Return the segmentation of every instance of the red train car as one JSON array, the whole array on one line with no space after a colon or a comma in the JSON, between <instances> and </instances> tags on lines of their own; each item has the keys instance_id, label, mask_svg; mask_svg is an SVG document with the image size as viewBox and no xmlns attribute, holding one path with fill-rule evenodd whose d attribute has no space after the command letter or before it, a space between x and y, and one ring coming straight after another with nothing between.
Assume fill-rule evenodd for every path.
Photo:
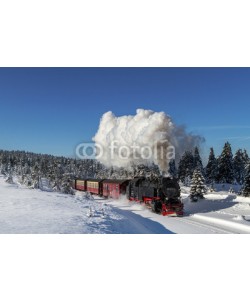
<instances>
[{"instance_id":1,"label":"red train car","mask_svg":"<svg viewBox=\"0 0 250 300\"><path fill-rule=\"evenodd\" d=\"M95 179L89 179L88 181L87 179L86 187L86 191L92 193L90 194L102 195L103 193L103 187L102 189L103 185L102 184L103 180Z\"/></svg>"},{"instance_id":2,"label":"red train car","mask_svg":"<svg viewBox=\"0 0 250 300\"><path fill-rule=\"evenodd\" d=\"M75 185L74 187L76 190L85 191L87 190L87 180L78 179L74 181L74 185Z\"/></svg>"},{"instance_id":3,"label":"red train car","mask_svg":"<svg viewBox=\"0 0 250 300\"><path fill-rule=\"evenodd\" d=\"M126 193L126 189L129 182L128 180L104 180L102 183L102 189L103 187L102 194L103 196L108 198L119 199L121 195L125 195Z\"/></svg>"}]
</instances>

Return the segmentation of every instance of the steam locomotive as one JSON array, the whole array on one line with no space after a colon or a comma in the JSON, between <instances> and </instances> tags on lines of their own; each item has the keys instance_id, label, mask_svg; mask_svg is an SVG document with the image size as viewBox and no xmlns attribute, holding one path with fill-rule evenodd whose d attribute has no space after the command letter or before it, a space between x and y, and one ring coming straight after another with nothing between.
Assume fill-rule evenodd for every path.
<instances>
[{"instance_id":1,"label":"steam locomotive","mask_svg":"<svg viewBox=\"0 0 250 300\"><path fill-rule=\"evenodd\" d=\"M156 180L151 180L148 178L142 177L138 177L130 180L96 179L77 179L73 181L73 188L77 190L87 192L107 198L119 199L122 195L126 195L128 200L143 203L153 211L158 214L162 214L164 216L183 216L184 207L180 197L180 187L177 180L163 177Z\"/></svg>"}]
</instances>

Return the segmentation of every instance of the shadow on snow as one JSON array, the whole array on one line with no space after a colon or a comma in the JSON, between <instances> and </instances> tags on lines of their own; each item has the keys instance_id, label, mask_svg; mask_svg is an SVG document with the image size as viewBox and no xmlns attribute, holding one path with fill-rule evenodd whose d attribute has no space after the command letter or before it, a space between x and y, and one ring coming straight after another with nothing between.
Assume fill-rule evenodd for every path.
<instances>
[{"instance_id":1,"label":"shadow on snow","mask_svg":"<svg viewBox=\"0 0 250 300\"><path fill-rule=\"evenodd\" d=\"M189 198L186 198L186 201L184 201L185 209L185 214L186 216L199 213L205 213L214 212L226 209L231 207L235 205L237 203L232 201L238 197L235 195L229 195L224 199L218 200L202 199L195 203L191 202Z\"/></svg>"},{"instance_id":2,"label":"shadow on snow","mask_svg":"<svg viewBox=\"0 0 250 300\"><path fill-rule=\"evenodd\" d=\"M118 214L118 218L116 219L112 218L107 215L103 220L103 221L98 223L98 226L103 234L175 234L167 229L159 223L149 219L136 214L132 211L128 211L117 208L112 207L112 211ZM91 228L92 226L94 231L97 223L93 222L87 225Z\"/></svg>"}]
</instances>

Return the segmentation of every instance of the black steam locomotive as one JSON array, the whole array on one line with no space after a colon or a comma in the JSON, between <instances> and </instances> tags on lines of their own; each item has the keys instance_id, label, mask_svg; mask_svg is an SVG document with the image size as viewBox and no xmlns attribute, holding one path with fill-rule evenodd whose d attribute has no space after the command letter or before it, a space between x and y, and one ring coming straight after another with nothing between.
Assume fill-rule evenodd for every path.
<instances>
[{"instance_id":1,"label":"black steam locomotive","mask_svg":"<svg viewBox=\"0 0 250 300\"><path fill-rule=\"evenodd\" d=\"M155 180L143 177L138 177L131 180L126 180L104 179L100 180L94 179L80 179L74 180L73 185L74 189L87 192L107 198L119 199L121 195L126 194L128 200L144 203L154 212L166 216L183 216L183 211L184 207L180 197L180 187L176 179L162 177Z\"/></svg>"},{"instance_id":2,"label":"black steam locomotive","mask_svg":"<svg viewBox=\"0 0 250 300\"><path fill-rule=\"evenodd\" d=\"M161 178L156 181L153 181L143 177L139 178L136 178L130 181L127 187L127 198L132 201L143 202L152 209L153 212L161 214L165 216L183 216L183 212L184 206L180 198L180 187L176 179L166 178Z\"/></svg>"}]
</instances>

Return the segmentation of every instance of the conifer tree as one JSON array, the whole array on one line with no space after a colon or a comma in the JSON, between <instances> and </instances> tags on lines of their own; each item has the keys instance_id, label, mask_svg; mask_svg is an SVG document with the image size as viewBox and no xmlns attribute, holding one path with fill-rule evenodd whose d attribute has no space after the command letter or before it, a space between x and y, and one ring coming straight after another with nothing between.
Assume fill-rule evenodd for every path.
<instances>
[{"instance_id":1,"label":"conifer tree","mask_svg":"<svg viewBox=\"0 0 250 300\"><path fill-rule=\"evenodd\" d=\"M248 160L250 160L249 157L248 153L247 152L245 148L243 151L243 159L246 165L247 166L250 161Z\"/></svg>"},{"instance_id":2,"label":"conifer tree","mask_svg":"<svg viewBox=\"0 0 250 300\"><path fill-rule=\"evenodd\" d=\"M213 184L215 182L217 174L217 160L214 153L214 149L212 148L210 148L210 152L209 156L208 163L205 170L206 178L207 183Z\"/></svg>"},{"instance_id":3,"label":"conifer tree","mask_svg":"<svg viewBox=\"0 0 250 300\"><path fill-rule=\"evenodd\" d=\"M179 180L183 183L187 185L189 185L190 182L194 171L194 157L191 151L186 151L183 155L179 163L178 174Z\"/></svg>"},{"instance_id":4,"label":"conifer tree","mask_svg":"<svg viewBox=\"0 0 250 300\"><path fill-rule=\"evenodd\" d=\"M72 180L69 175L65 174L63 177L61 185L61 191L62 193L74 195L74 191L72 187Z\"/></svg>"},{"instance_id":5,"label":"conifer tree","mask_svg":"<svg viewBox=\"0 0 250 300\"><path fill-rule=\"evenodd\" d=\"M243 185L242 195L245 197L250 197L250 165L249 163L246 169L246 173L244 181L244 187Z\"/></svg>"},{"instance_id":6,"label":"conifer tree","mask_svg":"<svg viewBox=\"0 0 250 300\"><path fill-rule=\"evenodd\" d=\"M196 169L194 172L192 179L191 186L190 195L190 199L194 202L204 198L204 195L206 192L205 180L200 170L201 169Z\"/></svg>"},{"instance_id":7,"label":"conifer tree","mask_svg":"<svg viewBox=\"0 0 250 300\"><path fill-rule=\"evenodd\" d=\"M249 163L246 168L246 174L244 179L244 183L242 191L242 195L245 197L250 197L250 163Z\"/></svg>"},{"instance_id":8,"label":"conifer tree","mask_svg":"<svg viewBox=\"0 0 250 300\"><path fill-rule=\"evenodd\" d=\"M203 166L202 162L198 148L199 147L195 147L194 154L194 169L199 169L203 174Z\"/></svg>"},{"instance_id":9,"label":"conifer tree","mask_svg":"<svg viewBox=\"0 0 250 300\"><path fill-rule=\"evenodd\" d=\"M245 170L246 164L244 155L242 150L240 148L235 154L234 158L233 159L234 174L236 182L241 185L243 184L244 180Z\"/></svg>"},{"instance_id":10,"label":"conifer tree","mask_svg":"<svg viewBox=\"0 0 250 300\"><path fill-rule=\"evenodd\" d=\"M218 171L217 182L220 183L225 183L232 184L234 181L234 177L233 160L233 156L231 146L228 142L226 142L222 152L219 158L218 165Z\"/></svg>"},{"instance_id":11,"label":"conifer tree","mask_svg":"<svg viewBox=\"0 0 250 300\"><path fill-rule=\"evenodd\" d=\"M244 148L243 153L244 168L243 177L245 178L247 167L250 162L250 159L248 154L246 150Z\"/></svg>"}]
</instances>

